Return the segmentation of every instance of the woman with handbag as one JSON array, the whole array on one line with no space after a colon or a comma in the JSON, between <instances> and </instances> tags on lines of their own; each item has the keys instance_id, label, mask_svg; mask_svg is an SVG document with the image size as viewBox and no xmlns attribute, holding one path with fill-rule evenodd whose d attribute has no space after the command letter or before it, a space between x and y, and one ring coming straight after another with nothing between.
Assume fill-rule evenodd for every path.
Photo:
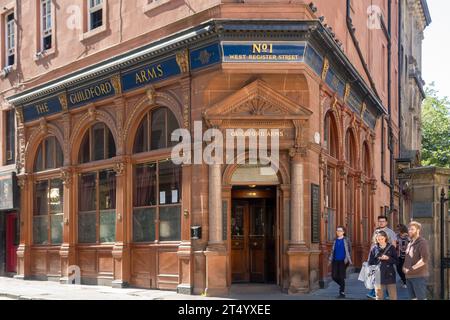
<instances>
[{"instance_id":1,"label":"woman with handbag","mask_svg":"<svg viewBox=\"0 0 450 320\"><path fill-rule=\"evenodd\" d=\"M345 298L345 287L346 269L349 264L352 264L351 255L351 245L349 240L346 236L345 232L345 228L342 226L338 226L336 230L336 237L333 243L329 258L329 263L332 267L332 278L339 286L339 294L338 298Z\"/></svg>"},{"instance_id":2,"label":"woman with handbag","mask_svg":"<svg viewBox=\"0 0 450 320\"><path fill-rule=\"evenodd\" d=\"M376 300L384 300L384 292L387 288L389 294L390 300L397 300L396 273L395 267L398 261L397 251L395 247L388 243L388 237L385 231L379 230L376 237L376 245L371 248L369 259L369 265L379 265L379 276L375 284Z\"/></svg>"}]
</instances>

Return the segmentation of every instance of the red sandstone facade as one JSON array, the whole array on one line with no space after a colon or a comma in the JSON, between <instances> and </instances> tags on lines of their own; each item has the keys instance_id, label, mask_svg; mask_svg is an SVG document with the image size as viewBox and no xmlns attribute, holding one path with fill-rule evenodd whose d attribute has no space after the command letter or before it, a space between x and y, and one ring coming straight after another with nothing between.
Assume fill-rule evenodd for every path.
<instances>
[{"instance_id":1,"label":"red sandstone facade","mask_svg":"<svg viewBox=\"0 0 450 320\"><path fill-rule=\"evenodd\" d=\"M271 281L292 293L308 292L318 287L329 275L327 261L335 225L346 225L352 238L355 266L360 265L367 255L376 217L398 206L397 186L390 176L388 129L391 124L394 159L398 154L397 93L397 13L396 0L391 5L391 52L384 27L368 29L367 8L372 3L380 7L384 23L388 22L388 1L350 1L349 9L361 53L361 57L346 25L346 1L313 1L317 11L302 1L194 1L191 8L183 1L103 1L103 25L89 32L85 1L52 1L53 23L52 48L39 57L40 36L36 35L38 1L1 1L2 29L8 12L14 11L17 40L13 68L0 82L0 126L5 127L6 111L15 108L17 112L16 162L8 166L5 152L0 153L1 172L17 171L21 207L15 210L20 221L20 240L17 249L17 277L68 280L69 266L78 265L84 282L178 290L182 292L224 294L235 281ZM23 105L14 103L14 97L33 92L65 77L127 52L212 20L274 21L279 19L299 23L318 20L322 15L342 45L342 52L384 109L378 116L373 128L361 118L365 111L365 103L357 113L348 104L350 85L341 97L326 83L327 70L335 61L324 62L319 73L304 63L220 63L210 68L194 71L186 66L188 59L181 48L176 51L180 74L127 92L114 86L115 95L71 109L66 107L65 111L26 122L23 118ZM148 241L135 241L135 194L137 165L148 163L159 163L170 157L169 145L150 151L135 153L136 139L144 118L160 107L166 108L180 127L193 130L193 121L204 121L205 127L226 128L278 128L287 133L281 140L279 173L269 181L251 175L252 170L234 165L184 165L179 169L176 206L179 214L175 224L179 231L174 239L163 240L161 197L155 208L157 215L156 235ZM80 243L80 218L84 197L81 181L87 173L98 173L96 182L104 170L114 176L115 197L107 195L115 204L104 205L113 211L114 237L102 242L101 222L102 208L96 207L97 229L95 243ZM59 189L64 196L60 209L61 240L52 245L52 227L47 225L50 240L36 245L36 192L39 182L60 179ZM102 123L108 145L108 130L114 142L115 153L94 161L80 161L87 133L98 123ZM35 170L40 146L51 137L55 137L63 158L48 170ZM255 197L264 200L263 211L273 228L271 238L263 231L265 242L252 237L252 210L257 207ZM319 241L312 241L311 184L319 186ZM191 239L190 226L202 226L202 237L198 240ZM236 233L236 213L240 209L244 234ZM387 79L389 51L391 55L391 84ZM2 48L2 67L8 58ZM273 262L260 268L265 258ZM76 8L80 8L81 20L77 20ZM1 139L0 149L5 151L5 141ZM253 196L248 193L251 188L257 190ZM247 35L246 41L257 40Z\"/></svg>"}]
</instances>

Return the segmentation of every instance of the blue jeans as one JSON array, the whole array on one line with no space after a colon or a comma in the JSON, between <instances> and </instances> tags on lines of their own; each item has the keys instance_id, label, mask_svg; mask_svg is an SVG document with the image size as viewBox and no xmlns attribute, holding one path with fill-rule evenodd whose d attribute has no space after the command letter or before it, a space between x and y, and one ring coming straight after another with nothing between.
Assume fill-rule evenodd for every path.
<instances>
[{"instance_id":1,"label":"blue jeans","mask_svg":"<svg viewBox=\"0 0 450 320\"><path fill-rule=\"evenodd\" d=\"M375 298L376 295L375 290L376 289L371 289L369 293L369 295ZM384 294L385 298L389 298L389 294L387 290L386 289Z\"/></svg>"},{"instance_id":2,"label":"blue jeans","mask_svg":"<svg viewBox=\"0 0 450 320\"><path fill-rule=\"evenodd\" d=\"M407 278L407 286L410 299L425 300L427 299L427 289L426 285L427 281L427 278L423 277L419 277L421 278Z\"/></svg>"}]
</instances>

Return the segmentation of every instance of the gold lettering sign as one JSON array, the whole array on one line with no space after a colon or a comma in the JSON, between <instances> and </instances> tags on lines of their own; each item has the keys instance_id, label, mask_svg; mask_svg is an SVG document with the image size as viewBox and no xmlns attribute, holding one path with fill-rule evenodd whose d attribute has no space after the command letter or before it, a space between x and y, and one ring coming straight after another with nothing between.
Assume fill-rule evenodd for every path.
<instances>
[{"instance_id":1,"label":"gold lettering sign","mask_svg":"<svg viewBox=\"0 0 450 320\"><path fill-rule=\"evenodd\" d=\"M49 108L47 102L40 104L38 104L35 106L36 110L39 115L44 113L48 113L49 112Z\"/></svg>"},{"instance_id":2,"label":"gold lettering sign","mask_svg":"<svg viewBox=\"0 0 450 320\"><path fill-rule=\"evenodd\" d=\"M273 44L271 43L254 43L252 47L253 48L252 50L253 54L268 53L272 54L273 52Z\"/></svg>"},{"instance_id":3,"label":"gold lettering sign","mask_svg":"<svg viewBox=\"0 0 450 320\"><path fill-rule=\"evenodd\" d=\"M160 78L164 76L164 72L162 67L160 63L159 65L136 72L135 76L135 80L136 84L139 84L146 83L152 80Z\"/></svg>"},{"instance_id":4,"label":"gold lettering sign","mask_svg":"<svg viewBox=\"0 0 450 320\"><path fill-rule=\"evenodd\" d=\"M70 94L69 98L70 102L74 105L79 104L92 99L95 98L105 96L111 94L113 90L113 87L109 80L105 82L97 85L95 85L90 87Z\"/></svg>"}]
</instances>

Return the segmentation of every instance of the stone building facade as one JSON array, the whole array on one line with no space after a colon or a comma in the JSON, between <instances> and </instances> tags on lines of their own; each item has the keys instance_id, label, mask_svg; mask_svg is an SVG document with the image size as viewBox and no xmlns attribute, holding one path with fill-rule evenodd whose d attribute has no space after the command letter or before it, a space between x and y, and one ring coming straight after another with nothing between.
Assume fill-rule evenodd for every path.
<instances>
[{"instance_id":1,"label":"stone building facade","mask_svg":"<svg viewBox=\"0 0 450 320\"><path fill-rule=\"evenodd\" d=\"M2 214L5 272L19 277L70 282L73 271L79 267L83 283L177 290L186 293L217 295L226 294L234 282L272 282L288 293L310 292L329 279L328 257L336 226L345 225L352 240L355 265L366 259L377 216L399 206L398 193L393 174L393 159L398 158L399 124L396 69L398 65L398 7L396 1L341 1L330 6L328 1L194 1L168 0L92 1L2 1L0 1L2 34L0 97L2 138L1 171L8 183ZM211 127L223 133L228 129L239 130L237 136L250 129L265 132L278 129L280 161L271 164L230 161L223 164L174 164L171 160L173 143L169 138L175 128L185 129L201 147L207 145L194 137L199 122L202 132ZM236 148L231 160L248 159L251 150ZM10 116L15 114L15 136L8 129Z\"/></svg>"},{"instance_id":2,"label":"stone building facade","mask_svg":"<svg viewBox=\"0 0 450 320\"><path fill-rule=\"evenodd\" d=\"M426 1L421 1L401 1L400 6L400 25L401 29L399 57L399 100L401 121L400 160L404 163L410 163L406 165L412 168L420 166L420 161L421 139L422 135L421 128L421 121L422 103L425 97L424 86L424 82L422 78L422 42L424 38L424 30L431 22L431 17ZM402 220L406 223L411 217L411 210L412 212L411 199L412 191L410 182L402 180L399 181L402 191L401 193L402 197L400 209Z\"/></svg>"}]
</instances>

